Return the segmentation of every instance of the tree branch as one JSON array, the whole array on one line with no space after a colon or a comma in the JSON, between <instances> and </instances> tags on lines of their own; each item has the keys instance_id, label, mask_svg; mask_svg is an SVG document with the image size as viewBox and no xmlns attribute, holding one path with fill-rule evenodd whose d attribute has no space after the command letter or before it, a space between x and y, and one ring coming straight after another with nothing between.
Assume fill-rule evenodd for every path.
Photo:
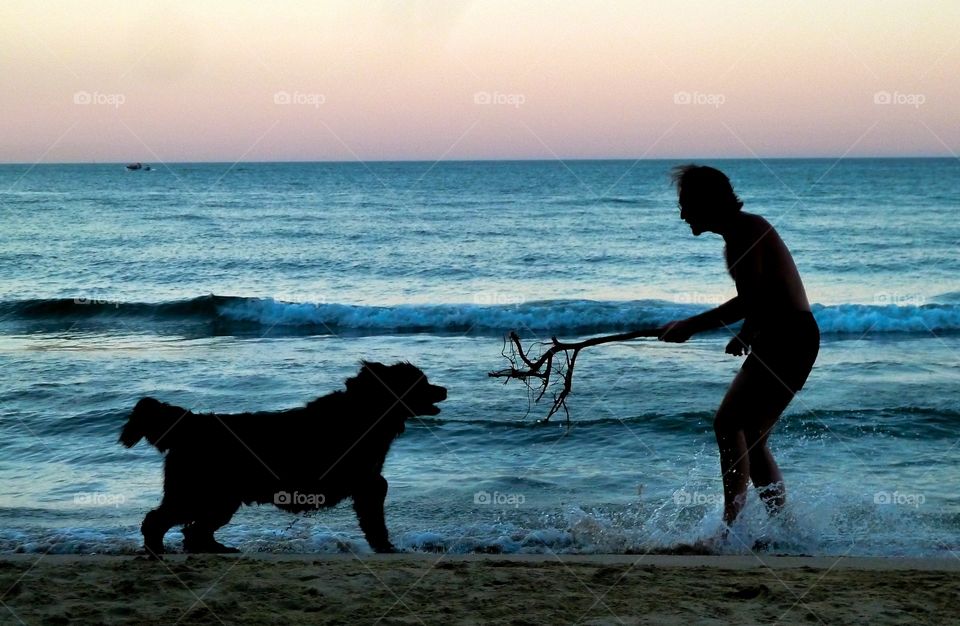
<instances>
[{"instance_id":1,"label":"tree branch","mask_svg":"<svg viewBox=\"0 0 960 626\"><path fill-rule=\"evenodd\" d=\"M569 415L566 400L572 390L573 372L577 357L581 349L606 343L627 341L645 337L658 337L662 331L660 327L641 329L625 333L593 337L579 342L563 342L554 337L548 342L538 342L525 350L518 334L513 330L505 339L502 354L510 363L510 368L489 372L488 377L505 378L505 383L512 379L522 380L531 391L536 389L530 379L538 379L539 392L533 402L538 403L551 385L551 375L556 374L563 378L563 385L559 392L555 393L552 405L546 417L543 421L547 421L562 408L569 422ZM554 368L554 356L562 351L564 358L564 364ZM530 355L537 346L543 350L535 356Z\"/></svg>"}]
</instances>

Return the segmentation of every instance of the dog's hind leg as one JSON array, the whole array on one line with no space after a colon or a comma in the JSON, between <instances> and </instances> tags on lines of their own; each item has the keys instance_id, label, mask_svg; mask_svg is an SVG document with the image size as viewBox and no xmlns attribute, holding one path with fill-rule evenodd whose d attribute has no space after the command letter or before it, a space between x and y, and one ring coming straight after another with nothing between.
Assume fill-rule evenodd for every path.
<instances>
[{"instance_id":1,"label":"dog's hind leg","mask_svg":"<svg viewBox=\"0 0 960 626\"><path fill-rule=\"evenodd\" d=\"M184 537L183 546L185 552L194 553L239 553L238 549L220 544L214 537L214 533L220 528L228 523L240 505L239 501L234 503L221 501L213 503L192 523L184 527L183 532Z\"/></svg>"},{"instance_id":2,"label":"dog's hind leg","mask_svg":"<svg viewBox=\"0 0 960 626\"><path fill-rule=\"evenodd\" d=\"M166 505L162 502L160 506L147 514L141 526L141 531L144 538L144 546L149 555L155 558L164 553L163 538L167 531L179 521L174 513L174 509Z\"/></svg>"},{"instance_id":3,"label":"dog's hind leg","mask_svg":"<svg viewBox=\"0 0 960 626\"><path fill-rule=\"evenodd\" d=\"M389 540L388 532L385 524L384 503L388 487L387 481L381 475L377 475L359 484L353 495L353 505L358 518L359 524L371 548L378 553L395 552L395 548Z\"/></svg>"}]
</instances>

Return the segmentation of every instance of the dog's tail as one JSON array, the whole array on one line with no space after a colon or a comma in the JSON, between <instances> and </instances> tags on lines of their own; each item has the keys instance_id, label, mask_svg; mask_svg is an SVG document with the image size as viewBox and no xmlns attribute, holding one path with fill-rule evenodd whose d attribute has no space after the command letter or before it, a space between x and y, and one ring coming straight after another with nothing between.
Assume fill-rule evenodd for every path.
<instances>
[{"instance_id":1,"label":"dog's tail","mask_svg":"<svg viewBox=\"0 0 960 626\"><path fill-rule=\"evenodd\" d=\"M143 438L163 453L175 443L177 433L175 427L181 419L185 417L189 410L162 402L150 397L145 397L138 402L130 416L119 437L119 442L127 448L133 447Z\"/></svg>"}]
</instances>

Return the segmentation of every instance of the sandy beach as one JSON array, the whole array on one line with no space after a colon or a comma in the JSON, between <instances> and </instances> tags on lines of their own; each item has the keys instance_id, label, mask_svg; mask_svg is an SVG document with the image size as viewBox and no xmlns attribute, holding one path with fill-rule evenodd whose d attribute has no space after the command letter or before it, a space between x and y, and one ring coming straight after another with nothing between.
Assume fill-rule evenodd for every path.
<instances>
[{"instance_id":1,"label":"sandy beach","mask_svg":"<svg viewBox=\"0 0 960 626\"><path fill-rule=\"evenodd\" d=\"M956 622L960 599L960 560L873 558L730 556L512 556L403 554L382 556L254 555L231 556L169 556L162 562L151 562L142 557L45 555L13 555L0 558L1 624L103 623L120 624L462 623L543 624L578 623L596 624L851 623L892 624Z\"/></svg>"}]
</instances>

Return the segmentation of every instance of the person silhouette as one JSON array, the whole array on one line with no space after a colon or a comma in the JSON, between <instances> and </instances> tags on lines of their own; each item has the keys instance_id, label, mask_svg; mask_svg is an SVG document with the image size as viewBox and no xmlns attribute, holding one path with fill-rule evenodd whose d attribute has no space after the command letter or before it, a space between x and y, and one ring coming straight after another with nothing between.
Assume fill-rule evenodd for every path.
<instances>
[{"instance_id":1,"label":"person silhouette","mask_svg":"<svg viewBox=\"0 0 960 626\"><path fill-rule=\"evenodd\" d=\"M709 231L723 236L727 268L736 285L737 295L718 307L686 319L673 321L660 328L660 341L684 342L696 333L723 327L734 333L725 351L734 356L749 354L722 401L714 417L714 429L719 449L724 497L723 520L728 531L744 505L750 480L771 514L776 514L785 505L786 495L783 476L769 448L769 436L783 411L806 381L819 352L820 334L795 262L776 230L765 218L742 211L742 204L725 173L712 167L690 164L673 168L672 179L677 188L680 218L688 223L695 237ZM730 325L745 320L737 333Z\"/></svg>"}]
</instances>

